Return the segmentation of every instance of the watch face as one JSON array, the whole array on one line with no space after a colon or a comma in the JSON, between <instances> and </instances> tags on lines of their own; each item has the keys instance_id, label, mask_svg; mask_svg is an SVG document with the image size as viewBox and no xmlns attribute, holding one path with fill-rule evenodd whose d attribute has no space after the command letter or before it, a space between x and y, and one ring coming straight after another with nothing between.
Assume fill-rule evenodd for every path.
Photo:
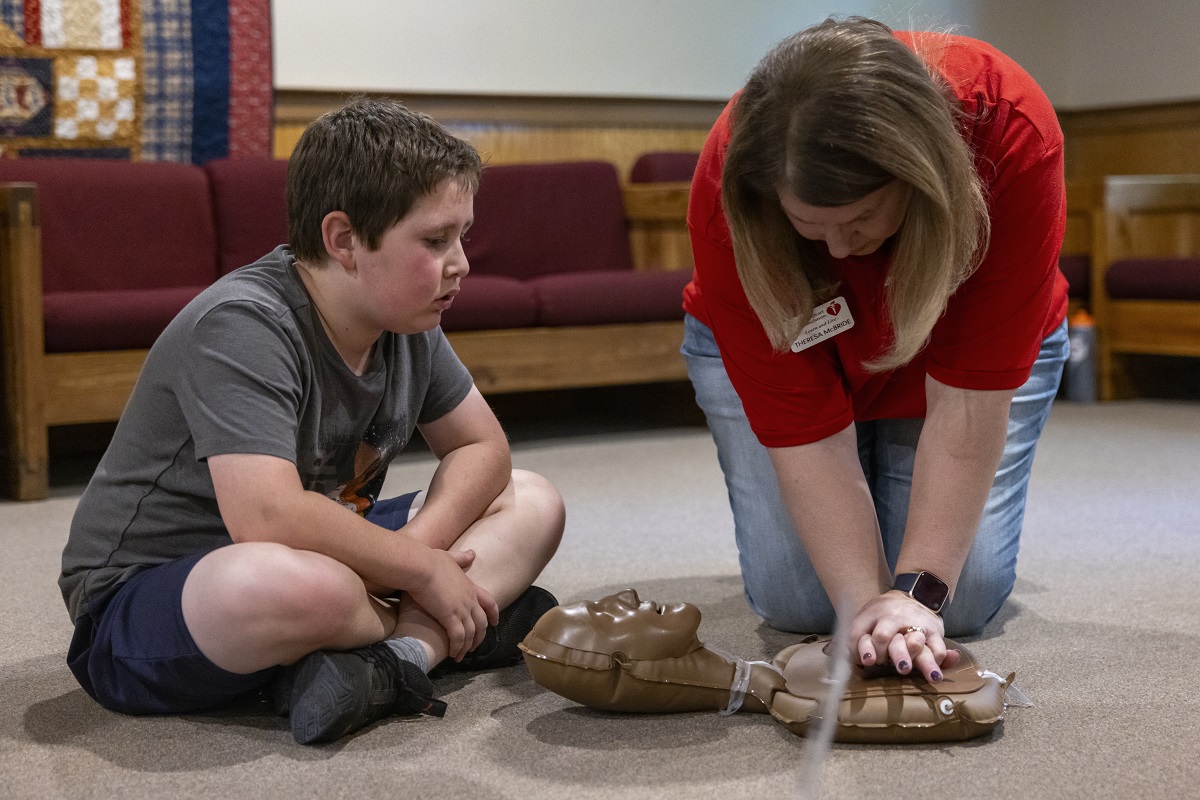
<instances>
[{"instance_id":1,"label":"watch face","mask_svg":"<svg viewBox=\"0 0 1200 800\"><path fill-rule=\"evenodd\" d=\"M939 612L944 604L948 596L948 586L933 574L928 572L922 572L917 575L916 581L911 591L912 597L935 612Z\"/></svg>"},{"instance_id":2,"label":"watch face","mask_svg":"<svg viewBox=\"0 0 1200 800\"><path fill-rule=\"evenodd\" d=\"M935 612L940 612L948 597L949 590L947 585L933 573L924 572L902 574L897 576L893 588L907 594Z\"/></svg>"}]
</instances>

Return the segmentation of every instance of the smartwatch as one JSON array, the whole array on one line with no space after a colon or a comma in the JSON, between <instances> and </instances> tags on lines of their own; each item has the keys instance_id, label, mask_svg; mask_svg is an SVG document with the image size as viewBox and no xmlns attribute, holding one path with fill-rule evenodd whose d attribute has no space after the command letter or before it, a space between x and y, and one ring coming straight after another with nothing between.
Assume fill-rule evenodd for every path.
<instances>
[{"instance_id":1,"label":"smartwatch","mask_svg":"<svg viewBox=\"0 0 1200 800\"><path fill-rule=\"evenodd\" d=\"M902 592L939 615L950 593L947 584L931 572L922 571L914 573L907 573L896 576L892 589Z\"/></svg>"}]
</instances>

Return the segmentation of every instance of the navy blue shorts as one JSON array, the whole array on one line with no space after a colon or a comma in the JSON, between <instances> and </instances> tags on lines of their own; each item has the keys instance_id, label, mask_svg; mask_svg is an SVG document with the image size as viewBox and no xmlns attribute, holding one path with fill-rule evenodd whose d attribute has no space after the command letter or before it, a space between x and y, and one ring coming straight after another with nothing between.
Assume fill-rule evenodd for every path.
<instances>
[{"instance_id":1,"label":"navy blue shorts","mask_svg":"<svg viewBox=\"0 0 1200 800\"><path fill-rule=\"evenodd\" d=\"M181 603L183 586L194 565L207 553L197 553L140 571L122 585L104 606L78 618L66 661L82 687L106 709L128 714L187 713L213 709L247 698L270 683L280 668L274 667L248 674L231 673L217 666L200 652L184 622ZM367 518L379 525L395 530L407 522L416 498L424 494L415 492L377 503Z\"/></svg>"}]
</instances>

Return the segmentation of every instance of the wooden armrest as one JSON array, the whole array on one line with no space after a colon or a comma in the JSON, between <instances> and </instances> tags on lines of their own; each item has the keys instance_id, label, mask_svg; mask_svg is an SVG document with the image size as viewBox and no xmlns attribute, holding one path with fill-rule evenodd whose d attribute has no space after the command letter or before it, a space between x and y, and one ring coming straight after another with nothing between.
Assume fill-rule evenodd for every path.
<instances>
[{"instance_id":1,"label":"wooden armrest","mask_svg":"<svg viewBox=\"0 0 1200 800\"><path fill-rule=\"evenodd\" d=\"M1112 213L1181 213L1200 214L1200 174L1166 174L1162 175L1127 175L1109 176L1105 179L1104 192L1104 208Z\"/></svg>"},{"instance_id":2,"label":"wooden armrest","mask_svg":"<svg viewBox=\"0 0 1200 800\"><path fill-rule=\"evenodd\" d=\"M622 187L626 217L631 222L651 222L655 221L678 222L686 223L690 182L665 182L661 183L633 184Z\"/></svg>"},{"instance_id":3,"label":"wooden armrest","mask_svg":"<svg viewBox=\"0 0 1200 800\"><path fill-rule=\"evenodd\" d=\"M22 360L31 356L41 357L44 352L41 251L37 188L31 183L0 183L0 270L0 344L2 348L7 400L11 400L20 378L12 372Z\"/></svg>"},{"instance_id":4,"label":"wooden armrest","mask_svg":"<svg viewBox=\"0 0 1200 800\"><path fill-rule=\"evenodd\" d=\"M1132 175L1108 176L1105 180L1103 238L1099 268L1104 272L1110 263L1126 258L1194 257L1200 253L1200 174L1174 175Z\"/></svg>"}]
</instances>

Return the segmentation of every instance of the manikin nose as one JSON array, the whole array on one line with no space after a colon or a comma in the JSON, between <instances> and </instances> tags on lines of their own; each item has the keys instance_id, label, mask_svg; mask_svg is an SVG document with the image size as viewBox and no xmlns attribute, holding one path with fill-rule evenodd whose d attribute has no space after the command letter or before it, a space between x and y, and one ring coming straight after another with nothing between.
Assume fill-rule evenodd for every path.
<instances>
[{"instance_id":1,"label":"manikin nose","mask_svg":"<svg viewBox=\"0 0 1200 800\"><path fill-rule=\"evenodd\" d=\"M632 608L637 608L640 604L640 599L635 590L631 589L626 589L616 594L616 596L620 602Z\"/></svg>"}]
</instances>

